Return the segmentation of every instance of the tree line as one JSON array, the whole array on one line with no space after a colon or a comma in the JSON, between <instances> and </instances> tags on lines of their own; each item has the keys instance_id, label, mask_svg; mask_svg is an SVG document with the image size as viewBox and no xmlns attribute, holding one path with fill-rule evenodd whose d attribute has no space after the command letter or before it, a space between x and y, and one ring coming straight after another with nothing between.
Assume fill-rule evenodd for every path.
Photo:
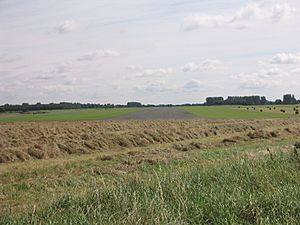
<instances>
[{"instance_id":1,"label":"tree line","mask_svg":"<svg viewBox=\"0 0 300 225\"><path fill-rule=\"evenodd\" d=\"M296 99L294 95L288 94L283 96L283 100L279 99L273 102L268 100L263 96L229 96L226 100L222 97L207 97L204 104L199 103L173 104L157 104L159 105L151 104L143 104L139 102L129 102L125 105L119 104L109 104L111 103L103 104L99 104L85 103L87 104L65 102L44 104L40 103L32 104L26 103L13 105L11 104L7 104L0 106L0 112L21 112L25 113L31 111L53 110L76 109L103 109L114 108L137 107L165 107L184 106L223 105L258 105L281 104L295 104L300 103L300 101Z\"/></svg>"},{"instance_id":2,"label":"tree line","mask_svg":"<svg viewBox=\"0 0 300 225\"><path fill-rule=\"evenodd\" d=\"M272 101L267 100L265 96L229 96L226 100L222 97L207 97L204 105L261 105L282 104L295 104L300 103L300 100L297 100L294 95L290 94L287 94L283 96L283 100L279 99Z\"/></svg>"},{"instance_id":3,"label":"tree line","mask_svg":"<svg viewBox=\"0 0 300 225\"><path fill-rule=\"evenodd\" d=\"M85 103L87 104L77 103L62 102L60 103L54 103L44 104L40 103L32 104L26 103L11 105L13 104L7 104L0 106L0 113L3 112L23 112L23 113L35 111L52 110L78 109L103 109L116 108L147 107L168 107L179 106L181 105L165 104L161 104L157 105L153 104L143 104L139 102L128 102L128 103L124 105L120 104L113 104L109 103L105 104L97 104ZM204 105L202 104L184 104L185 106L194 105Z\"/></svg>"}]
</instances>

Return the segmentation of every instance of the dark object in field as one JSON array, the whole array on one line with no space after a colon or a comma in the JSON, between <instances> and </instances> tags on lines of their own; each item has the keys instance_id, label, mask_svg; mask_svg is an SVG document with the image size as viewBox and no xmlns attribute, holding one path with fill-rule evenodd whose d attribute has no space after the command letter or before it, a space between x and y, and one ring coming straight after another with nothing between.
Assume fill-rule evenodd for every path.
<instances>
[{"instance_id":1,"label":"dark object in field","mask_svg":"<svg viewBox=\"0 0 300 225\"><path fill-rule=\"evenodd\" d=\"M280 110L283 114L284 113L287 111L282 109Z\"/></svg>"},{"instance_id":2,"label":"dark object in field","mask_svg":"<svg viewBox=\"0 0 300 225\"><path fill-rule=\"evenodd\" d=\"M248 106L247 109L248 110L249 110Z\"/></svg>"},{"instance_id":3,"label":"dark object in field","mask_svg":"<svg viewBox=\"0 0 300 225\"><path fill-rule=\"evenodd\" d=\"M297 109L295 112L296 115L299 115L299 111Z\"/></svg>"},{"instance_id":4,"label":"dark object in field","mask_svg":"<svg viewBox=\"0 0 300 225\"><path fill-rule=\"evenodd\" d=\"M294 145L294 155L298 164L298 165L300 169L300 155L298 151L300 150L300 142L296 142Z\"/></svg>"},{"instance_id":5,"label":"dark object in field","mask_svg":"<svg viewBox=\"0 0 300 225\"><path fill-rule=\"evenodd\" d=\"M34 115L42 114L46 114L49 112L41 111L32 112L28 111L23 111L19 113L21 114L25 114Z\"/></svg>"},{"instance_id":6,"label":"dark object in field","mask_svg":"<svg viewBox=\"0 0 300 225\"><path fill-rule=\"evenodd\" d=\"M261 108L260 112L264 112L263 111Z\"/></svg>"},{"instance_id":7,"label":"dark object in field","mask_svg":"<svg viewBox=\"0 0 300 225\"><path fill-rule=\"evenodd\" d=\"M113 160L113 157L108 155L107 156L103 156L98 158L99 159L102 161L108 161Z\"/></svg>"},{"instance_id":8,"label":"dark object in field","mask_svg":"<svg viewBox=\"0 0 300 225\"><path fill-rule=\"evenodd\" d=\"M296 142L294 145L295 150L296 149L300 149L300 142Z\"/></svg>"},{"instance_id":9,"label":"dark object in field","mask_svg":"<svg viewBox=\"0 0 300 225\"><path fill-rule=\"evenodd\" d=\"M267 147L267 150L269 154L272 161L274 161L274 157L272 152L269 147L268 149Z\"/></svg>"}]
</instances>

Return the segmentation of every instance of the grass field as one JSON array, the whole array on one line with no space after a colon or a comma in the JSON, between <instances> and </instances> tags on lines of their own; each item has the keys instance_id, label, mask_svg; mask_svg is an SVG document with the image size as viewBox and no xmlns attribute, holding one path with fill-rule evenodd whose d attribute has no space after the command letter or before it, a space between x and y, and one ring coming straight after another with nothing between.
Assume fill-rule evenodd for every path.
<instances>
[{"instance_id":1,"label":"grass field","mask_svg":"<svg viewBox=\"0 0 300 225\"><path fill-rule=\"evenodd\" d=\"M129 224L297 224L300 219L300 150L295 148L295 144L300 134L300 118L293 114L293 108L286 109L286 113L274 112L260 112L261 108L229 107L218 107L189 107L184 109L192 112L203 118L228 118L232 120L187 120L79 121L75 120L92 120L121 115L140 109L80 110L52 111L47 114L5 116L1 117L16 123L3 123L0 127L0 225L45 224ZM35 121L53 121L66 121L43 123ZM21 123L16 121L32 121L36 122Z\"/></svg>"},{"instance_id":2,"label":"grass field","mask_svg":"<svg viewBox=\"0 0 300 225\"><path fill-rule=\"evenodd\" d=\"M293 109L297 105L277 105L273 106L271 111L268 106L255 106L255 110L250 106L203 106L181 107L181 108L188 112L189 112L202 118L219 119L257 119L280 118L288 118L299 117L299 115L295 115ZM280 108L287 111L284 113L280 112ZM277 108L274 111L273 107ZM263 109L263 112L259 111Z\"/></svg>"},{"instance_id":3,"label":"grass field","mask_svg":"<svg viewBox=\"0 0 300 225\"><path fill-rule=\"evenodd\" d=\"M143 224L297 224L300 218L300 163L299 150L294 151L294 145L300 133L299 119L275 119L277 120L201 121L118 121L46 123L6 123L0 127L0 159L4 159L0 165L0 224Z\"/></svg>"},{"instance_id":4,"label":"grass field","mask_svg":"<svg viewBox=\"0 0 300 225\"><path fill-rule=\"evenodd\" d=\"M249 106L206 106L184 107L179 107L179 108L200 118L215 119L255 119L288 118L292 118L299 117L299 115L295 115L295 111L293 109L299 106L293 105L278 105L276 106L272 106L268 108L270 106L257 106L253 107ZM116 117L129 115L131 113L145 110L146 112L152 109L134 108L120 108L118 109L90 109L68 110L58 110L37 112L21 113L0 113L0 122L17 122L62 121L84 121L106 119L113 119ZM147 120L147 112L144 116L140 116ZM285 109L285 113L280 112L281 109ZM169 115L164 115L164 111L162 113L167 119ZM172 120L172 112L169 116ZM150 115L149 119L153 118Z\"/></svg>"},{"instance_id":5,"label":"grass field","mask_svg":"<svg viewBox=\"0 0 300 225\"><path fill-rule=\"evenodd\" d=\"M293 144L295 140L285 140L269 141L217 148L182 153L181 157L165 163L162 156L161 161L148 160L136 167L132 167L134 158L133 150L127 156L115 155L111 157L104 157L100 154L47 161L21 163L2 166L0 191L2 200L1 209L0 224L151 224L297 224L300 219L300 187L299 158L293 152Z\"/></svg>"},{"instance_id":6,"label":"grass field","mask_svg":"<svg viewBox=\"0 0 300 225\"><path fill-rule=\"evenodd\" d=\"M124 115L141 110L137 108L117 108L115 109L90 109L68 110L61 110L41 111L45 113L41 113L37 114L31 113L24 114L20 113L0 113L0 122L21 122L44 121L78 121L93 120L108 119Z\"/></svg>"}]
</instances>

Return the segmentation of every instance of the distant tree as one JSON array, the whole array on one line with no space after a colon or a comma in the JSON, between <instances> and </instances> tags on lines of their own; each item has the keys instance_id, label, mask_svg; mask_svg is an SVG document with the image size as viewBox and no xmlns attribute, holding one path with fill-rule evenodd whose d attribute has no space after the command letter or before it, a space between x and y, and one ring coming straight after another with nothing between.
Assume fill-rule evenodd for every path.
<instances>
[{"instance_id":1,"label":"distant tree","mask_svg":"<svg viewBox=\"0 0 300 225\"><path fill-rule=\"evenodd\" d=\"M264 95L262 98L261 96L261 104L264 105L268 104L269 102Z\"/></svg>"},{"instance_id":2,"label":"distant tree","mask_svg":"<svg viewBox=\"0 0 300 225\"><path fill-rule=\"evenodd\" d=\"M283 103L286 104L296 104L297 102L297 101L294 95L290 94L287 94L283 96Z\"/></svg>"},{"instance_id":3,"label":"distant tree","mask_svg":"<svg viewBox=\"0 0 300 225\"><path fill-rule=\"evenodd\" d=\"M142 107L142 104L139 102L128 102L127 105L127 107Z\"/></svg>"},{"instance_id":4,"label":"distant tree","mask_svg":"<svg viewBox=\"0 0 300 225\"><path fill-rule=\"evenodd\" d=\"M206 104L209 105L220 105L224 104L224 98L222 97L207 97L206 100Z\"/></svg>"}]
</instances>

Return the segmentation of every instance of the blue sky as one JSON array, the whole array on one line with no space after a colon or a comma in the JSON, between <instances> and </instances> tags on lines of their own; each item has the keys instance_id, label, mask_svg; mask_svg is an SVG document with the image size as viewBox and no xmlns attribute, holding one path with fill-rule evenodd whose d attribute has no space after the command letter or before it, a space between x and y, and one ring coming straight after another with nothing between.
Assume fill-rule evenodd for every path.
<instances>
[{"instance_id":1,"label":"blue sky","mask_svg":"<svg viewBox=\"0 0 300 225\"><path fill-rule=\"evenodd\" d=\"M273 100L285 93L293 93L300 97L299 89L300 83L300 2L296 0L234 0L230 1L212 0L164 0L126 0L122 1L110 0L51 0L47 1L31 0L0 0L0 103L45 102L76 101L74 102L123 103L134 100L149 103L169 103L202 102L206 96L249 95L255 94L264 95Z\"/></svg>"}]
</instances>

